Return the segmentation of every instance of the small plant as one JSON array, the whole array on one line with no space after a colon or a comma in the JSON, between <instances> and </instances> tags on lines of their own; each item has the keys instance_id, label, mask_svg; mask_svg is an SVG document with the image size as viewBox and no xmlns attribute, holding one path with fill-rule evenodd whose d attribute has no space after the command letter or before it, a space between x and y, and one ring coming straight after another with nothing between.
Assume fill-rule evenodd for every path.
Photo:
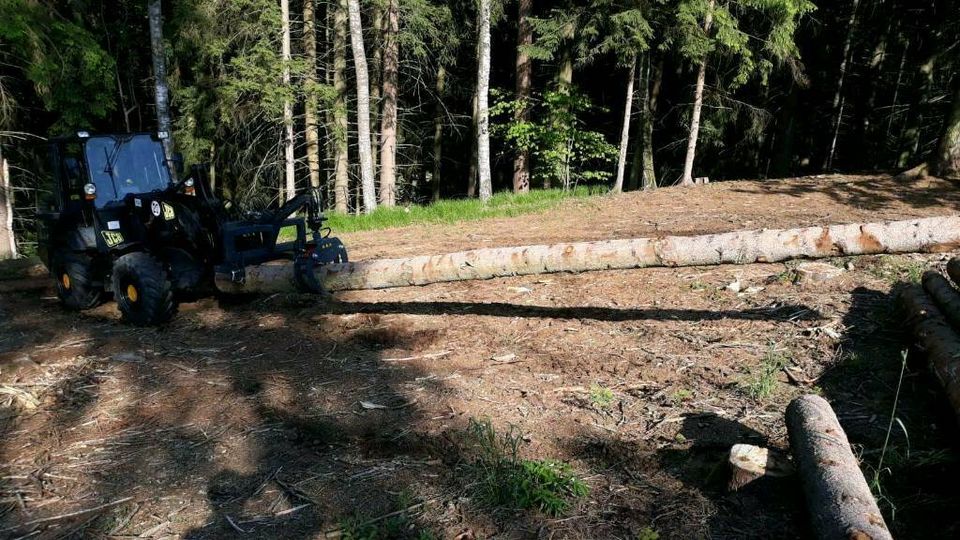
<instances>
[{"instance_id":1,"label":"small plant","mask_svg":"<svg viewBox=\"0 0 960 540\"><path fill-rule=\"evenodd\" d=\"M879 263L868 268L868 272L874 276L892 283L902 281L906 281L912 283L920 283L924 272L928 268L924 262L900 256L881 256Z\"/></svg>"},{"instance_id":2,"label":"small plant","mask_svg":"<svg viewBox=\"0 0 960 540\"><path fill-rule=\"evenodd\" d=\"M613 405L615 397L612 390L598 384L593 384L590 389L590 402L596 407L602 409L606 409Z\"/></svg>"},{"instance_id":3,"label":"small plant","mask_svg":"<svg viewBox=\"0 0 960 540\"><path fill-rule=\"evenodd\" d=\"M904 424L896 415L897 407L908 358L908 351L904 350L901 354L901 369L890 415L889 421L880 455L878 464L874 471L873 477L871 481L871 489L876 495L879 500L884 501L890 505L892 514L895 515L896 507L883 493L883 488L881 479L881 475L884 471L884 460L886 456L894 423L897 423L906 437L907 443L907 448L905 460L909 460L909 435Z\"/></svg>"},{"instance_id":4,"label":"small plant","mask_svg":"<svg viewBox=\"0 0 960 540\"><path fill-rule=\"evenodd\" d=\"M651 527L645 527L637 533L636 540L659 540L660 537L657 531Z\"/></svg>"},{"instance_id":5,"label":"small plant","mask_svg":"<svg viewBox=\"0 0 960 540\"><path fill-rule=\"evenodd\" d=\"M536 508L552 516L562 515L570 508L570 498L583 497L589 492L587 485L574 475L569 465L552 460L528 460L519 458L519 451L523 441L523 433L513 424L505 433L497 433L489 419L479 420L471 419L468 429L468 436L477 455L472 471L477 478L476 486L478 498L490 506L520 509Z\"/></svg>"},{"instance_id":6,"label":"small plant","mask_svg":"<svg viewBox=\"0 0 960 540\"><path fill-rule=\"evenodd\" d=\"M692 391L685 389L681 388L674 391L671 397L674 405L679 405L684 402L692 398Z\"/></svg>"},{"instance_id":7,"label":"small plant","mask_svg":"<svg viewBox=\"0 0 960 540\"><path fill-rule=\"evenodd\" d=\"M380 540L405 538L420 540L431 540L437 537L429 530L417 528L407 511L412 500L409 492L404 491L398 496L397 503L400 513L386 518L373 518L359 513L341 521L339 527L340 537L344 540Z\"/></svg>"},{"instance_id":8,"label":"small plant","mask_svg":"<svg viewBox=\"0 0 960 540\"><path fill-rule=\"evenodd\" d=\"M789 362L789 358L781 351L779 351L771 344L764 356L758 371L740 385L747 395L756 400L760 400L768 398L776 389L778 385L777 375Z\"/></svg>"}]
</instances>

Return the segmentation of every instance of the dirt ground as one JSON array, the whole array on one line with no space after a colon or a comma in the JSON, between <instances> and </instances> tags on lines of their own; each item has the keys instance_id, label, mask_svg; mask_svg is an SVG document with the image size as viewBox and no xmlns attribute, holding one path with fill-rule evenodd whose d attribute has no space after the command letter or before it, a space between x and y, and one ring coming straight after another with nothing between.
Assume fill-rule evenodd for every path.
<instances>
[{"instance_id":1,"label":"dirt ground","mask_svg":"<svg viewBox=\"0 0 960 540\"><path fill-rule=\"evenodd\" d=\"M920 354L911 352L901 385L901 352L908 344L889 295L892 284L943 264L947 255L861 257L831 261L847 270L840 278L814 288L791 282L791 263L546 275L339 294L327 304L307 295L277 295L240 302L209 299L183 305L176 321L161 329L137 329L121 323L112 302L83 314L63 312L50 291L0 294L0 538L351 538L357 523L396 524L381 535L423 538L645 538L801 538L810 536L795 479L762 480L734 493L726 491L726 452L739 441L786 449L783 412L791 397L817 391L832 402L871 480L877 470L898 387L899 400L877 487L887 521L897 538L960 537L958 438L954 418ZM542 214L439 227L419 227L342 236L355 258L401 256L502 245L866 221L955 213L960 205L957 186L933 179L904 186L883 177L835 177L773 182L736 182L573 201ZM464 434L470 419L488 418L502 432L514 425L524 432L523 457L567 461L591 489L563 516L488 507L477 497L472 452Z\"/></svg>"}]
</instances>

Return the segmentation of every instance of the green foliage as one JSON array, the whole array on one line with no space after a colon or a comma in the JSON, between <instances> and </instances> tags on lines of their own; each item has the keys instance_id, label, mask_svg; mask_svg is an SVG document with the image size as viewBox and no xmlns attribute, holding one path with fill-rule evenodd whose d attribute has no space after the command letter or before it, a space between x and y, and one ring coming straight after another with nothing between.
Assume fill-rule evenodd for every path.
<instances>
[{"instance_id":1,"label":"green foliage","mask_svg":"<svg viewBox=\"0 0 960 540\"><path fill-rule=\"evenodd\" d=\"M770 397L778 387L777 375L790 363L790 358L771 343L762 359L758 370L754 371L741 385L742 390L749 396L758 401Z\"/></svg>"},{"instance_id":2,"label":"green foliage","mask_svg":"<svg viewBox=\"0 0 960 540\"><path fill-rule=\"evenodd\" d=\"M660 536L656 530L651 527L645 527L637 533L636 540L659 540Z\"/></svg>"},{"instance_id":3,"label":"green foliage","mask_svg":"<svg viewBox=\"0 0 960 540\"><path fill-rule=\"evenodd\" d=\"M601 190L579 187L573 190L538 190L523 194L515 194L507 192L497 193L485 204L477 199L450 199L424 206L416 205L401 207L379 207L372 214L354 215L333 213L329 215L328 225L339 233L382 229L420 224L435 224L454 223L496 217L510 217L543 211L556 206L566 200L572 198L583 198L600 193Z\"/></svg>"},{"instance_id":4,"label":"green foliage","mask_svg":"<svg viewBox=\"0 0 960 540\"><path fill-rule=\"evenodd\" d=\"M520 458L519 451L523 443L523 433L513 424L506 432L498 433L489 420L479 420L471 419L467 434L477 458L471 468L477 480L477 495L486 504L496 507L505 507L519 510L536 508L551 516L563 515L570 507L571 499L586 496L589 490L586 484L575 476L569 465L552 460L529 460Z\"/></svg>"},{"instance_id":5,"label":"green foliage","mask_svg":"<svg viewBox=\"0 0 960 540\"><path fill-rule=\"evenodd\" d=\"M541 101L529 104L516 100L505 99L501 92L494 93L495 103L491 110L491 134L501 138L514 151L528 151L533 157L533 176L536 181L545 178L561 180L565 188L583 182L600 182L608 180L612 174L612 164L617 156L617 148L606 141L602 133L587 129L584 117L595 109L586 96L574 91L547 91ZM529 120L517 119L516 112L532 105L532 112Z\"/></svg>"},{"instance_id":6,"label":"green foliage","mask_svg":"<svg viewBox=\"0 0 960 540\"><path fill-rule=\"evenodd\" d=\"M615 399L615 396L612 390L601 385L597 384L592 384L590 390L590 402L596 407L602 409L607 409L612 405Z\"/></svg>"},{"instance_id":7,"label":"green foliage","mask_svg":"<svg viewBox=\"0 0 960 540\"><path fill-rule=\"evenodd\" d=\"M89 127L95 120L102 119L115 108L113 87L114 60L100 45L90 30L63 16L53 7L25 0L6 0L2 9L3 15L0 19L0 63L16 66L30 83L46 110L57 114L58 118L52 128L53 132Z\"/></svg>"}]
</instances>

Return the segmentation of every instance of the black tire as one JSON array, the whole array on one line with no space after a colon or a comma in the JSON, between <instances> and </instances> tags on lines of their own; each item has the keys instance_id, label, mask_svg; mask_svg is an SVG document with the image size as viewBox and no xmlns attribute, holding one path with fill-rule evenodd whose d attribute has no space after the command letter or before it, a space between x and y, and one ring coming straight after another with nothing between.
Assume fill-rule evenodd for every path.
<instances>
[{"instance_id":1,"label":"black tire","mask_svg":"<svg viewBox=\"0 0 960 540\"><path fill-rule=\"evenodd\" d=\"M57 295L62 305L73 310L84 310L94 308L102 303L104 295L103 286L95 284L91 257L85 254L66 251L54 254L51 266L51 272L56 281Z\"/></svg>"},{"instance_id":2,"label":"black tire","mask_svg":"<svg viewBox=\"0 0 960 540\"><path fill-rule=\"evenodd\" d=\"M152 326L167 322L175 315L177 308L172 285L167 271L159 260L145 252L134 252L122 256L115 261L112 274L112 282L115 300L124 320L138 326Z\"/></svg>"}]
</instances>

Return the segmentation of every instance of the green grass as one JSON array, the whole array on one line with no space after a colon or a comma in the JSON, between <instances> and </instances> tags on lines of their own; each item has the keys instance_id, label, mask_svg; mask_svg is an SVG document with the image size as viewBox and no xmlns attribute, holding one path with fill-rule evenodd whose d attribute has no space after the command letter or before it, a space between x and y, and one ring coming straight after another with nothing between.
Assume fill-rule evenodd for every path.
<instances>
[{"instance_id":1,"label":"green grass","mask_svg":"<svg viewBox=\"0 0 960 540\"><path fill-rule=\"evenodd\" d=\"M612 405L615 399L615 395L611 389L602 386L598 384L593 384L590 389L590 402L596 407L602 409L607 409Z\"/></svg>"},{"instance_id":2,"label":"green grass","mask_svg":"<svg viewBox=\"0 0 960 540\"><path fill-rule=\"evenodd\" d=\"M756 400L762 400L771 396L777 388L779 383L777 377L779 373L790 361L786 354L770 345L761 362L759 369L752 372L748 378L741 383L741 388L747 395Z\"/></svg>"},{"instance_id":3,"label":"green grass","mask_svg":"<svg viewBox=\"0 0 960 540\"><path fill-rule=\"evenodd\" d=\"M566 192L560 189L546 190L535 190L519 195L508 192L497 193L485 204L477 199L449 199L426 205L401 206L388 208L381 207L370 214L355 215L332 213L328 214L328 224L336 234L392 228L418 224L445 224L478 220L486 218L509 217L539 212L555 207L567 199L582 198L607 192L607 188L582 186Z\"/></svg>"},{"instance_id":4,"label":"green grass","mask_svg":"<svg viewBox=\"0 0 960 540\"><path fill-rule=\"evenodd\" d=\"M926 262L921 260L915 260L906 256L888 255L881 255L877 264L866 266L866 270L873 276L887 281L893 283L904 281L911 283L920 283L923 274L928 268Z\"/></svg>"},{"instance_id":5,"label":"green grass","mask_svg":"<svg viewBox=\"0 0 960 540\"><path fill-rule=\"evenodd\" d=\"M519 452L524 440L523 433L512 424L506 432L498 433L488 419L482 420L471 419L467 432L468 438L476 455L471 471L476 480L474 486L478 499L488 506L518 510L536 508L549 515L556 516L562 515L570 508L572 499L586 496L589 491L588 486L574 474L568 464L552 460L538 460L520 459Z\"/></svg>"}]
</instances>

